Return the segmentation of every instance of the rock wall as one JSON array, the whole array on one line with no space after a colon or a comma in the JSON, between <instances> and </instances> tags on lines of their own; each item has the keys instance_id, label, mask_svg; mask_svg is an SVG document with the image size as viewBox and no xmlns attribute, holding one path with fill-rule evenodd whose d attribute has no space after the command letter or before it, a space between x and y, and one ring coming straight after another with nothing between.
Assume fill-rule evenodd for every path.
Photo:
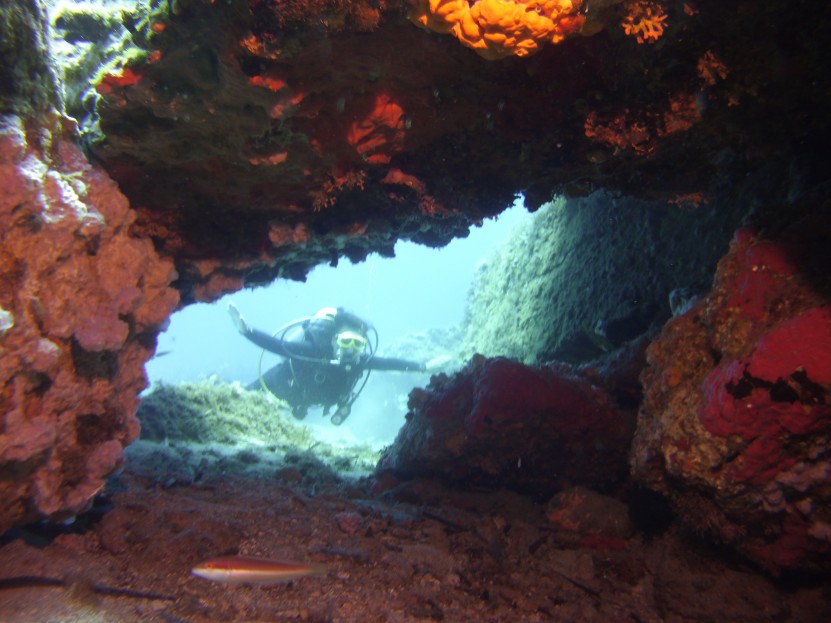
<instances>
[{"instance_id":1,"label":"rock wall","mask_svg":"<svg viewBox=\"0 0 831 623\"><path fill-rule=\"evenodd\" d=\"M831 235L831 212L825 210L777 231L740 230L727 255L720 261L713 291L687 313L670 321L648 351L648 365L642 376L645 392L631 459L634 476L669 497L685 522L699 532L733 546L769 571L831 571L831 456L828 445L831 432L831 285L827 276L831 258L827 241Z\"/></svg>"},{"instance_id":2,"label":"rock wall","mask_svg":"<svg viewBox=\"0 0 831 623\"><path fill-rule=\"evenodd\" d=\"M370 251L390 255L398 238L440 247L511 204L521 190L529 207L538 208L556 195L585 196L600 188L630 196L699 206L789 146L824 156L828 92L824 75L826 7L794 8L793 2L741 3L740 9L710 0L695 3L553 1L542 3L514 1L430 3L317 0L251 0L154 2L139 0L129 9L65 3L55 21L71 114L80 118L89 146L138 212L136 227L176 262L183 301L210 300L244 285L264 284L277 277L302 279L317 263L364 259ZM453 32L462 39L426 32L411 22L438 32Z\"/></svg>"},{"instance_id":3,"label":"rock wall","mask_svg":"<svg viewBox=\"0 0 831 623\"><path fill-rule=\"evenodd\" d=\"M134 415L139 393L146 383L143 365L155 350L155 335L179 301L177 292L168 286L175 275L172 262L159 258L149 240L134 238L129 231L135 217L115 183L104 172L90 164L69 136L74 125L56 115L45 115L40 123L9 116L0 119L0 412L0 534L15 524L42 518L64 519L85 509L121 460L123 447L137 438L139 427Z\"/></svg>"},{"instance_id":4,"label":"rock wall","mask_svg":"<svg viewBox=\"0 0 831 623\"><path fill-rule=\"evenodd\" d=\"M546 498L570 483L603 489L610 489L621 483L626 474L626 459L634 423L634 414L620 411L603 390L564 366L529 367L510 359L476 356L461 370L451 375L435 375L426 389L414 389L410 395L407 422L379 462L379 472L390 471L400 478L435 477L462 487L504 487Z\"/></svg>"},{"instance_id":5,"label":"rock wall","mask_svg":"<svg viewBox=\"0 0 831 623\"><path fill-rule=\"evenodd\" d=\"M35 0L17 4L5 1L0 7L0 114L16 114L25 117L40 113L49 108L60 106L59 82L47 51L49 30L42 1Z\"/></svg>"},{"instance_id":6,"label":"rock wall","mask_svg":"<svg viewBox=\"0 0 831 623\"><path fill-rule=\"evenodd\" d=\"M721 202L688 210L661 202L648 202L597 192L584 199L560 199L540 209L531 226L523 230L481 266L472 284L465 324L462 353L466 358L476 352L489 356L509 356L530 364L554 360L580 362L596 358L659 326L671 316L670 293L674 291L681 298L707 291L716 262L726 250L731 234L742 218L742 203Z\"/></svg>"}]
</instances>

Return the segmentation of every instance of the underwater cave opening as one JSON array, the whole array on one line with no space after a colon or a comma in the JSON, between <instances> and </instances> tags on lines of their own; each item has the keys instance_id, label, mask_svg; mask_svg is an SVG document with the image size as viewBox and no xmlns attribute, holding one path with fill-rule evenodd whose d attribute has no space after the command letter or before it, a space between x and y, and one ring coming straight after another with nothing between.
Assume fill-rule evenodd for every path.
<instances>
[{"instance_id":1,"label":"underwater cave opening","mask_svg":"<svg viewBox=\"0 0 831 623\"><path fill-rule=\"evenodd\" d=\"M358 265L342 260L337 267L322 265L311 271L305 282L280 280L266 287L235 292L211 304L195 303L173 314L168 329L159 335L156 356L145 365L150 385L143 395L146 399L156 388L189 384L257 386L261 375L284 359L263 349L238 334L227 308L232 301L249 326L270 334L298 319L307 318L325 307L342 307L372 324L378 335L377 356L425 362L436 356L450 355L446 372L463 363L455 360L454 346L460 337L470 290L476 269L532 217L519 197L512 207L472 229L468 237L454 240L444 248L433 249L402 240L397 243L393 259L372 255ZM372 371L351 407L351 414L340 426L333 425L321 407L310 408L306 418L295 422L304 425L315 440L340 447L369 446L376 451L392 442L405 420L409 390L428 384L431 372ZM361 389L363 377L354 388Z\"/></svg>"}]
</instances>

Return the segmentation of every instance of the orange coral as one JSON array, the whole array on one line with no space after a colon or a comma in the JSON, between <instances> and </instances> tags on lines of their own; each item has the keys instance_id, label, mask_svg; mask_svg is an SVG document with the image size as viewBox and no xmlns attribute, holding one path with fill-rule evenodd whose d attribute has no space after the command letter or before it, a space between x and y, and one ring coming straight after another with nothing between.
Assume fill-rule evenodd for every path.
<instances>
[{"instance_id":1,"label":"orange coral","mask_svg":"<svg viewBox=\"0 0 831 623\"><path fill-rule=\"evenodd\" d=\"M415 0L408 17L415 23L435 32L452 34L463 44L473 49L481 56L489 60L493 60L513 55L523 57L537 52L545 42L558 43L568 36L580 31L586 19L579 12L583 0L453 0Z\"/></svg>"},{"instance_id":2,"label":"orange coral","mask_svg":"<svg viewBox=\"0 0 831 623\"><path fill-rule=\"evenodd\" d=\"M667 200L667 202L682 208L690 208L695 209L699 207L703 204L709 203L709 199L700 191L698 192L693 192L676 195L676 196ZM667 385L671 387L674 385Z\"/></svg>"},{"instance_id":3,"label":"orange coral","mask_svg":"<svg viewBox=\"0 0 831 623\"><path fill-rule=\"evenodd\" d=\"M240 47L253 56L274 60L280 57L281 51L274 36L267 36L258 37L251 33L249 33L239 41Z\"/></svg>"},{"instance_id":4,"label":"orange coral","mask_svg":"<svg viewBox=\"0 0 831 623\"><path fill-rule=\"evenodd\" d=\"M678 132L688 130L701 120L701 113L695 95L679 91L667 100L666 108L662 111L648 110L636 112L625 110L613 118L604 120L597 112L590 112L584 123L585 136L597 142L605 144L618 150L630 150L639 156L648 156L654 152L659 139Z\"/></svg>"},{"instance_id":5,"label":"orange coral","mask_svg":"<svg viewBox=\"0 0 831 623\"><path fill-rule=\"evenodd\" d=\"M648 155L655 150L654 140L648 127L642 120L631 120L629 111L625 111L613 119L605 123L600 120L597 112L591 112L586 119L584 126L586 137L621 150L630 150L639 155Z\"/></svg>"},{"instance_id":6,"label":"orange coral","mask_svg":"<svg viewBox=\"0 0 831 623\"><path fill-rule=\"evenodd\" d=\"M420 195L424 195L426 192L426 185L415 176L405 173L399 169L392 166L387 172L386 176L381 181L382 184L397 185L402 185L410 188Z\"/></svg>"},{"instance_id":7,"label":"orange coral","mask_svg":"<svg viewBox=\"0 0 831 623\"><path fill-rule=\"evenodd\" d=\"M316 212L334 205L337 199L337 195L342 191L348 191L356 188L360 190L364 188L366 177L366 171L349 171L339 175L333 175L331 178L324 182L319 190L311 191L309 194L313 201L313 210Z\"/></svg>"},{"instance_id":8,"label":"orange coral","mask_svg":"<svg viewBox=\"0 0 831 623\"><path fill-rule=\"evenodd\" d=\"M647 42L653 43L662 36L666 25L667 16L661 4L648 0L635 0L624 5L627 13L621 24L626 35L636 37L639 44Z\"/></svg>"},{"instance_id":9,"label":"orange coral","mask_svg":"<svg viewBox=\"0 0 831 623\"><path fill-rule=\"evenodd\" d=\"M305 223L301 223L294 225L290 225L278 222L274 222L270 224L268 235L270 241L276 247L288 245L299 245L306 244L311 237L311 232Z\"/></svg>"},{"instance_id":10,"label":"orange coral","mask_svg":"<svg viewBox=\"0 0 831 623\"><path fill-rule=\"evenodd\" d=\"M257 75L249 78L249 84L266 88L274 92L278 92L287 86L285 81L279 77L263 75Z\"/></svg>"},{"instance_id":11,"label":"orange coral","mask_svg":"<svg viewBox=\"0 0 831 623\"><path fill-rule=\"evenodd\" d=\"M663 136L690 129L701 120L701 111L694 95L687 93L677 93L669 99L669 109L663 113L663 127L658 127L657 132L658 136Z\"/></svg>"},{"instance_id":12,"label":"orange coral","mask_svg":"<svg viewBox=\"0 0 831 623\"><path fill-rule=\"evenodd\" d=\"M305 97L304 93L297 91L290 86L283 78L272 71L267 71L262 74L253 76L248 79L248 83L253 86L265 88L277 94L278 98L273 105L269 113L272 119L277 119L284 118L292 113Z\"/></svg>"},{"instance_id":13,"label":"orange coral","mask_svg":"<svg viewBox=\"0 0 831 623\"><path fill-rule=\"evenodd\" d=\"M698 75L706 85L713 86L720 80L724 80L727 76L729 71L724 63L717 58L713 52L708 50L697 62L697 67Z\"/></svg>"},{"instance_id":14,"label":"orange coral","mask_svg":"<svg viewBox=\"0 0 831 623\"><path fill-rule=\"evenodd\" d=\"M449 217L455 210L449 210L442 205L433 197L429 195L423 195L419 202L419 207L422 215L442 219Z\"/></svg>"},{"instance_id":15,"label":"orange coral","mask_svg":"<svg viewBox=\"0 0 831 623\"><path fill-rule=\"evenodd\" d=\"M249 162L253 165L270 165L275 166L284 163L288 157L288 153L284 151L280 151L269 155L259 157L255 156L249 157Z\"/></svg>"},{"instance_id":16,"label":"orange coral","mask_svg":"<svg viewBox=\"0 0 831 623\"><path fill-rule=\"evenodd\" d=\"M348 130L347 140L366 161L383 164L388 163L390 159L389 152L397 151L405 137L408 124L403 108L387 94L381 93L376 95L372 111L364 118L353 122Z\"/></svg>"},{"instance_id":17,"label":"orange coral","mask_svg":"<svg viewBox=\"0 0 831 623\"><path fill-rule=\"evenodd\" d=\"M370 32L376 29L380 21L381 14L379 9L368 4L356 3L351 6L350 20L355 29L359 32Z\"/></svg>"},{"instance_id":18,"label":"orange coral","mask_svg":"<svg viewBox=\"0 0 831 623\"><path fill-rule=\"evenodd\" d=\"M128 67L124 67L119 70L111 72L104 76L100 83L96 86L96 90L101 94L105 95L110 93L115 89L133 85L137 83L141 80L142 76Z\"/></svg>"}]
</instances>

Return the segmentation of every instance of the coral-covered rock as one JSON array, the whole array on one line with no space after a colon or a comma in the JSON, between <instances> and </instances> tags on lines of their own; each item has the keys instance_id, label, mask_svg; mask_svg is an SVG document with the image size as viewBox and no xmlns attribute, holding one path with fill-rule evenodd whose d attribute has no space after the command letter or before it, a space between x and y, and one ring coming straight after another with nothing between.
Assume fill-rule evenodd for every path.
<instances>
[{"instance_id":1,"label":"coral-covered rock","mask_svg":"<svg viewBox=\"0 0 831 623\"><path fill-rule=\"evenodd\" d=\"M585 196L601 188L612 193L722 211L714 200L739 179L778 158L776 174L791 169L810 184L808 170L825 155L828 97L824 40L828 5L801 12L783 0L748 6L737 20L735 8L719 2L669 3L646 0L487 0L408 1L254 0L143 2L127 7L108 4L90 17L90 3L63 3L54 18L70 113L80 119L91 149L138 213L135 228L176 261L183 302L212 299L236 287L266 283L277 277L301 279L317 264L392 254L398 238L439 247L505 208L522 191L527 207L535 210L556 195ZM487 61L450 36L435 35L407 21L407 13L420 24L456 35L497 62ZM826 171L819 165L811 174L824 181Z\"/></svg>"},{"instance_id":2,"label":"coral-covered rock","mask_svg":"<svg viewBox=\"0 0 831 623\"><path fill-rule=\"evenodd\" d=\"M582 0L481 0L477 2L466 0L445 0L435 1L421 0L413 3L409 16L413 22L435 32L452 34L464 45L473 49L483 58L494 60L513 55L523 57L535 53L546 43L558 43L568 36L579 33L585 22L585 17L581 12Z\"/></svg>"},{"instance_id":3,"label":"coral-covered rock","mask_svg":"<svg viewBox=\"0 0 831 623\"><path fill-rule=\"evenodd\" d=\"M553 367L529 367L509 359L475 356L468 366L451 377L436 375L426 390L415 389L410 395L408 419L398 436L379 463L379 470L390 469L400 477L437 476L458 483L495 487L502 486L539 495L550 494L569 483L608 487L619 481L626 471L625 462L633 425L632 418L614 408L604 392L585 380Z\"/></svg>"},{"instance_id":4,"label":"coral-covered rock","mask_svg":"<svg viewBox=\"0 0 831 623\"><path fill-rule=\"evenodd\" d=\"M732 545L768 570L831 570L831 514L827 511L831 502L831 455L826 442L831 434L831 310L827 278L829 222L815 219L781 237L766 238L744 229L736 235L730 253L720 262L713 293L687 313L671 321L648 351L649 366L643 376L645 395L632 456L634 474L657 490L668 494L684 518L698 529Z\"/></svg>"},{"instance_id":5,"label":"coral-covered rock","mask_svg":"<svg viewBox=\"0 0 831 623\"><path fill-rule=\"evenodd\" d=\"M175 273L171 261L159 259L149 239L136 239L129 234L134 215L115 183L99 169L91 166L76 145L63 138L59 120L47 121L46 127L24 126L17 117L4 117L0 125L0 374L0 499L0 534L13 525L43 517L68 517L86 508L106 477L120 465L123 447L137 437L139 425L134 416L138 393L146 384L143 365L153 352L156 332L177 304L178 294L168 286Z\"/></svg>"}]
</instances>

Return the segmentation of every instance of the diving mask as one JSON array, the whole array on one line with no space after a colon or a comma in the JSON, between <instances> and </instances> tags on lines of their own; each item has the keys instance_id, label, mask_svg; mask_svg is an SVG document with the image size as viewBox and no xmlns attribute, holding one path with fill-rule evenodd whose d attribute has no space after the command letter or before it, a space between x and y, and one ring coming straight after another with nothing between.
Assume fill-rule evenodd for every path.
<instances>
[{"instance_id":1,"label":"diving mask","mask_svg":"<svg viewBox=\"0 0 831 623\"><path fill-rule=\"evenodd\" d=\"M358 360L366 348L367 340L363 335L352 331L344 331L336 335L334 343L336 354L339 361L343 361L354 362Z\"/></svg>"}]
</instances>

